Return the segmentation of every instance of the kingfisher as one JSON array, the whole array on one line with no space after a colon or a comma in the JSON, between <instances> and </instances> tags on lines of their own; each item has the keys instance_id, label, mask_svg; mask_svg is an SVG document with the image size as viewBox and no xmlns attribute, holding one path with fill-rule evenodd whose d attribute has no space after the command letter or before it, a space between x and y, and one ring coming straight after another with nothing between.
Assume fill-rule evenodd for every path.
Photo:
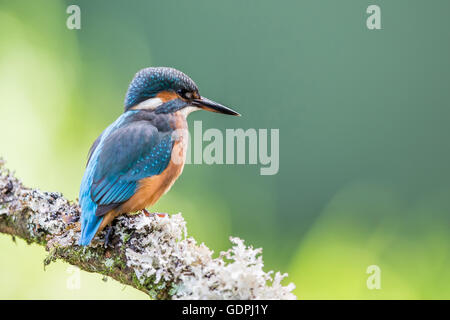
<instances>
[{"instance_id":1,"label":"kingfisher","mask_svg":"<svg viewBox=\"0 0 450 320\"><path fill-rule=\"evenodd\" d=\"M146 208L155 204L163 194L169 191L174 182L182 173L186 157L187 145L187 117L192 111L205 110L239 117L239 113L225 106L201 96L197 86L193 80L181 71L167 67L148 67L137 72L129 85L124 102L124 113L101 133L89 150L87 163L80 187L79 198L81 209L81 230L80 245L89 245L94 237L114 220L118 215L142 211L147 213Z\"/></svg>"}]
</instances>

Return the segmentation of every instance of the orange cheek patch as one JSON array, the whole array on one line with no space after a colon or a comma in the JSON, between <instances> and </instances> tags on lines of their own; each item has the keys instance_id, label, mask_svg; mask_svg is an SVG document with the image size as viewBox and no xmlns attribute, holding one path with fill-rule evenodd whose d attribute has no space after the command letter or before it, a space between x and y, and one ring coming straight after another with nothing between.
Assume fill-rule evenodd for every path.
<instances>
[{"instance_id":1,"label":"orange cheek patch","mask_svg":"<svg viewBox=\"0 0 450 320\"><path fill-rule=\"evenodd\" d=\"M179 97L175 92L171 91L161 91L155 96L160 99L161 99L162 102L165 103L174 99L179 98Z\"/></svg>"}]
</instances>

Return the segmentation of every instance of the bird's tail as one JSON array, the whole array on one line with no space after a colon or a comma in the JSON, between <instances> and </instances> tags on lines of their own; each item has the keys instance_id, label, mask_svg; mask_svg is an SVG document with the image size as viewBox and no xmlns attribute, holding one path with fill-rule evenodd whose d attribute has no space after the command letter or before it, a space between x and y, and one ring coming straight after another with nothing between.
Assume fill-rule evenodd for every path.
<instances>
[{"instance_id":1,"label":"bird's tail","mask_svg":"<svg viewBox=\"0 0 450 320\"><path fill-rule=\"evenodd\" d=\"M98 230L103 219L103 216L99 217L98 217L94 214L89 214L87 215L82 215L81 228L81 236L79 240L79 245L89 245L92 240L96 234Z\"/></svg>"}]
</instances>

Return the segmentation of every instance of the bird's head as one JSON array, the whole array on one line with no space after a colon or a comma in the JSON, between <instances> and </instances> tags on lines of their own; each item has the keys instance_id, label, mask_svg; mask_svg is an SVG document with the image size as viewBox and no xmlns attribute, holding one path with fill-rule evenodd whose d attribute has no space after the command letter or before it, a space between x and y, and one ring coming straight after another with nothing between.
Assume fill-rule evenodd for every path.
<instances>
[{"instance_id":1,"label":"bird's head","mask_svg":"<svg viewBox=\"0 0 450 320\"><path fill-rule=\"evenodd\" d=\"M149 110L158 113L172 113L183 110L187 113L200 109L231 115L239 116L240 114L233 110L218 103L201 96L198 91L198 88L194 81L185 74L175 69L166 67L151 67L140 70L135 76L129 86L125 99L125 111L132 110Z\"/></svg>"}]
</instances>

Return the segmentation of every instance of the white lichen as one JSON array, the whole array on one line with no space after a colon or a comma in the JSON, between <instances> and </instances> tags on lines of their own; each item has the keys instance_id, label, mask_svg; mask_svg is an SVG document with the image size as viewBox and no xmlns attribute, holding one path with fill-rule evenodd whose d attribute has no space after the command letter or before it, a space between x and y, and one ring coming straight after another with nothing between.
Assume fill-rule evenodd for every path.
<instances>
[{"instance_id":1,"label":"white lichen","mask_svg":"<svg viewBox=\"0 0 450 320\"><path fill-rule=\"evenodd\" d=\"M106 259L104 263L107 268L111 268L114 264L114 260L110 258Z\"/></svg>"},{"instance_id":2,"label":"white lichen","mask_svg":"<svg viewBox=\"0 0 450 320\"><path fill-rule=\"evenodd\" d=\"M108 248L104 248L104 231L97 236L89 247L78 248L80 210L78 205L67 200L59 193L51 193L27 188L4 167L0 158L0 217L4 223L20 221L21 230L26 229L27 234L22 236L28 240L46 244L48 250L54 253L54 248L65 249L63 258L81 265L88 271L111 275L119 273L118 279L128 284L131 271L139 283L131 282L134 286L146 292L152 297L179 299L296 299L292 291L296 287L291 283L284 287L281 282L288 275L263 271L262 250L246 246L243 240L231 237L232 247L227 251L221 252L217 258L212 257L213 252L204 244L197 244L194 238L187 236L186 223L181 214L162 217L155 215L147 216L143 214L118 217L113 228L114 239Z\"/></svg>"},{"instance_id":3,"label":"white lichen","mask_svg":"<svg viewBox=\"0 0 450 320\"><path fill-rule=\"evenodd\" d=\"M156 216L147 217L143 215L138 216L127 228L135 228L136 236L130 240L130 246L126 249L127 265L135 270L136 275L143 284L148 277L155 277L156 284L162 280L174 283L176 289L173 293L172 299L296 299L292 292L295 287L292 283L284 287L280 282L288 275L277 272L273 277L273 271L263 272L262 250L245 246L244 241L238 238L229 238L234 245L230 250L221 253L218 258L212 259L212 252L204 244L198 245L192 237L186 237L186 224L180 213L170 217L160 218Z\"/></svg>"}]
</instances>

